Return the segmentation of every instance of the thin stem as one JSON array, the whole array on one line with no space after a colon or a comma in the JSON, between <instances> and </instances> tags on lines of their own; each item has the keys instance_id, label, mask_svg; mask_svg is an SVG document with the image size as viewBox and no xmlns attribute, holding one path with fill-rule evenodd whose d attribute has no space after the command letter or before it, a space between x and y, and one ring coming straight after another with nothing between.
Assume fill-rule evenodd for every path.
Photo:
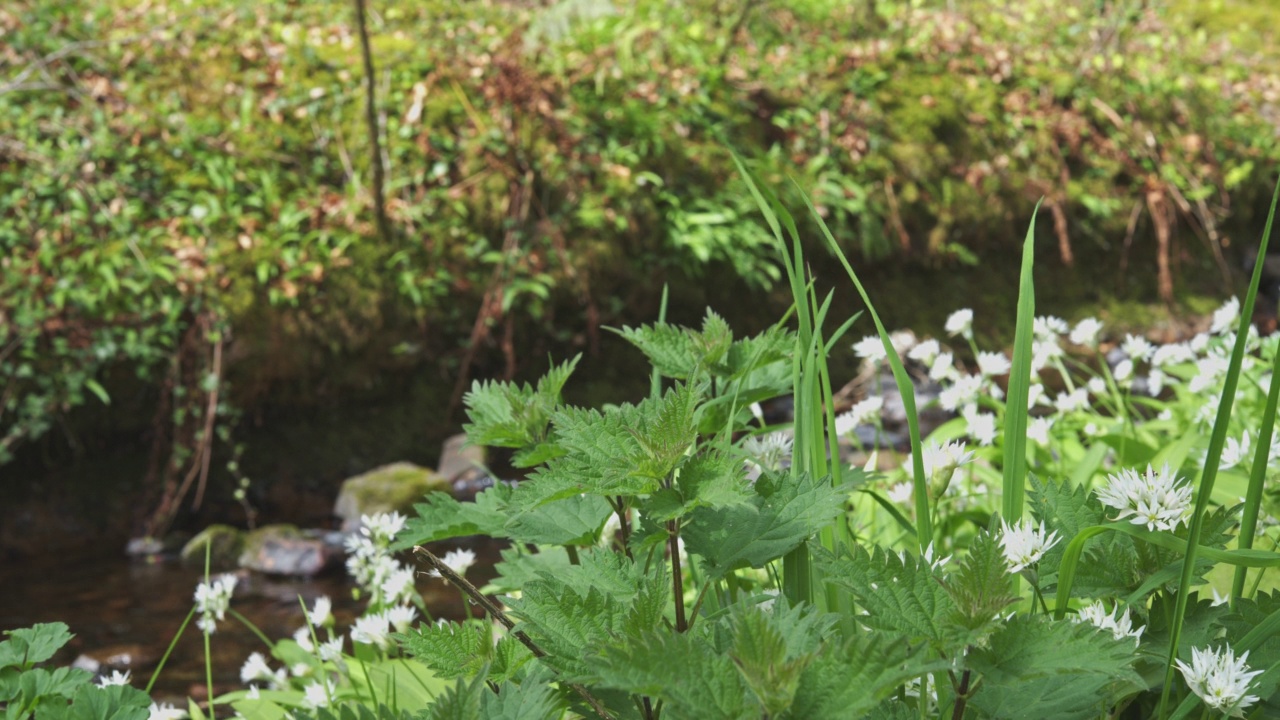
<instances>
[{"instance_id":1,"label":"thin stem","mask_svg":"<svg viewBox=\"0 0 1280 720\"><path fill-rule=\"evenodd\" d=\"M177 643L196 612L196 608L193 606L179 628L149 679L144 691L149 694Z\"/></svg>"},{"instance_id":2,"label":"thin stem","mask_svg":"<svg viewBox=\"0 0 1280 720\"><path fill-rule=\"evenodd\" d=\"M580 560L578 550L576 546L572 544L566 544L565 547L570 564L576 566L580 564Z\"/></svg>"},{"instance_id":3,"label":"thin stem","mask_svg":"<svg viewBox=\"0 0 1280 720\"><path fill-rule=\"evenodd\" d=\"M372 167L372 184L375 218L379 234L384 242L391 243L391 234L385 206L384 183L384 174L376 100L375 81L375 73L367 27L365 0L355 0L356 22L361 45L363 66L365 77L366 121L371 149L370 156Z\"/></svg>"},{"instance_id":4,"label":"thin stem","mask_svg":"<svg viewBox=\"0 0 1280 720\"><path fill-rule=\"evenodd\" d=\"M956 690L957 696L952 715L952 720L962 720L964 716L967 702L967 695L969 691L969 684L971 676L971 671L966 669L962 675L960 683ZM927 701L922 692L922 702Z\"/></svg>"},{"instance_id":5,"label":"thin stem","mask_svg":"<svg viewBox=\"0 0 1280 720\"><path fill-rule=\"evenodd\" d=\"M548 654L532 641L525 632L515 629L515 624L499 607L464 578L455 572L439 558L422 546L414 546L414 553L422 557L443 577L482 607L488 614L500 623L531 651L534 656L540 658L544 657ZM582 697L600 717L606 720L613 720L613 716L608 712L600 701L596 698L581 684L569 683L570 687Z\"/></svg>"},{"instance_id":6,"label":"thin stem","mask_svg":"<svg viewBox=\"0 0 1280 720\"><path fill-rule=\"evenodd\" d=\"M227 611L232 617L243 624L251 631L270 649L274 649L274 643L254 624L244 616L232 608L228 608Z\"/></svg>"},{"instance_id":7,"label":"thin stem","mask_svg":"<svg viewBox=\"0 0 1280 720\"><path fill-rule=\"evenodd\" d=\"M679 554L679 519L668 522L668 527L670 535L669 541L673 572L673 592L675 605L676 623L677 632L684 633L688 628L683 600L683 576Z\"/></svg>"}]
</instances>

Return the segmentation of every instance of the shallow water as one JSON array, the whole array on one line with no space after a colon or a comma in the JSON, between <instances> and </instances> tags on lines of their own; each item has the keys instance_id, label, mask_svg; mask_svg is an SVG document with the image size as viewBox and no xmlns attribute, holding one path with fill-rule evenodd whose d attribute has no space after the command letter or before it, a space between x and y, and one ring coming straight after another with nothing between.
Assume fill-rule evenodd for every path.
<instances>
[{"instance_id":1,"label":"shallow water","mask_svg":"<svg viewBox=\"0 0 1280 720\"><path fill-rule=\"evenodd\" d=\"M191 610L193 593L203 573L173 561L145 562L113 555L105 556L31 558L0 563L0 632L43 622L65 621L75 637L53 661L60 665L70 664L81 653L100 656L126 652L143 659L132 669L132 686L145 688L158 662ZM298 596L310 606L316 597L327 594L332 600L338 629L345 632L364 605L353 599L351 582L341 570L316 578L276 578L242 571L231 606L273 640L288 638L304 623ZM186 697L206 697L204 651L201 635L191 622L182 635L152 689L154 699L186 706ZM258 636L229 615L210 639L215 694L241 688L238 670L251 652L270 653ZM461 618L466 611L458 594L439 580L419 577L417 585L433 617ZM489 576L496 547L474 547L481 560L468 575L478 583Z\"/></svg>"}]
</instances>

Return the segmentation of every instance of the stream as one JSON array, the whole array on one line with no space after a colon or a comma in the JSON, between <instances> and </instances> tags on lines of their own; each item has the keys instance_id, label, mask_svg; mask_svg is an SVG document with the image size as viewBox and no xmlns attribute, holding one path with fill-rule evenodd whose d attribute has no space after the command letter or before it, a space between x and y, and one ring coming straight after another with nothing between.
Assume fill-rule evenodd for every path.
<instances>
[{"instance_id":1,"label":"stream","mask_svg":"<svg viewBox=\"0 0 1280 720\"><path fill-rule=\"evenodd\" d=\"M133 687L144 688L161 658L193 606L193 594L203 572L171 560L143 561L122 557L117 547L109 547L104 554L28 558L0 563L0 632L43 622L65 621L75 638L52 660L55 666L70 664L83 654L101 660L129 655ZM241 570L231 606L274 640L289 638L304 623L298 596L310 606L319 595L331 597L338 630L346 632L364 607L351 596L354 586L342 569L312 578L279 578ZM155 701L185 707L187 696L201 701L207 696L202 636L192 621L181 636L151 691ZM240 667L251 652L269 653L259 638L249 629L228 615L211 637L210 650L215 694L243 688L239 678ZM416 585L433 617L463 619L466 610L458 594L439 580L420 576ZM480 559L468 576L478 583L488 579L497 556L497 544L469 544Z\"/></svg>"}]
</instances>

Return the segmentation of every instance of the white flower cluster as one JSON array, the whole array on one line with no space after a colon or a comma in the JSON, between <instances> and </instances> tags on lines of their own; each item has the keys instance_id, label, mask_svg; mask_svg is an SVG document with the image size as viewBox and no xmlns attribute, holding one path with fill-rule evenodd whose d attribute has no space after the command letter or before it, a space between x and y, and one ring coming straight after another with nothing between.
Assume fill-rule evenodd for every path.
<instances>
[{"instance_id":1,"label":"white flower cluster","mask_svg":"<svg viewBox=\"0 0 1280 720\"><path fill-rule=\"evenodd\" d=\"M1258 696L1248 694L1252 680L1263 672L1250 670L1247 664L1248 652L1243 653L1238 659L1231 648L1227 647L1222 650L1192 648L1192 661L1189 666L1180 659L1175 661L1189 687L1211 709L1235 717L1244 717L1244 709L1258 701Z\"/></svg>"},{"instance_id":2,"label":"white flower cluster","mask_svg":"<svg viewBox=\"0 0 1280 720\"><path fill-rule=\"evenodd\" d=\"M1012 527L1003 521L1003 530L1000 540L1004 557L1010 573L1017 573L1038 563L1047 551L1059 542L1056 530L1047 534L1042 520L1038 529L1028 520L1022 520Z\"/></svg>"},{"instance_id":3,"label":"white flower cluster","mask_svg":"<svg viewBox=\"0 0 1280 720\"><path fill-rule=\"evenodd\" d=\"M858 426L866 424L878 424L884 404L883 396L870 396L857 403L849 410L835 418L835 426L836 434L841 436L850 435Z\"/></svg>"},{"instance_id":4,"label":"white flower cluster","mask_svg":"<svg viewBox=\"0 0 1280 720\"><path fill-rule=\"evenodd\" d=\"M344 544L349 556L346 563L348 571L355 581L368 594L370 606L381 607L410 602L416 593L413 571L396 560L388 549L395 536L403 528L406 518L397 512L362 516L361 531L348 536Z\"/></svg>"},{"instance_id":5,"label":"white flower cluster","mask_svg":"<svg viewBox=\"0 0 1280 720\"><path fill-rule=\"evenodd\" d=\"M1130 636L1138 644L1145 627L1134 630L1128 608L1124 609L1123 613L1118 613L1119 609L1118 603L1111 611L1106 610L1101 601L1097 601L1081 609L1074 618L1074 622L1079 623L1087 621L1098 628L1110 631L1115 639L1120 640Z\"/></svg>"},{"instance_id":6,"label":"white flower cluster","mask_svg":"<svg viewBox=\"0 0 1280 720\"><path fill-rule=\"evenodd\" d=\"M773 432L763 435L755 435L748 438L744 441L742 449L748 457L748 462L757 472L764 470L776 472L788 466L792 460L794 438L792 434L784 432Z\"/></svg>"},{"instance_id":7,"label":"white flower cluster","mask_svg":"<svg viewBox=\"0 0 1280 720\"><path fill-rule=\"evenodd\" d=\"M1149 530L1159 530L1172 531L1190 516L1192 487L1187 483L1180 483L1167 464L1158 473L1149 466L1144 474L1130 469L1125 469L1116 474L1109 475L1105 486L1094 492L1100 503L1119 511L1118 519L1132 516L1132 524L1147 525Z\"/></svg>"},{"instance_id":8,"label":"white flower cluster","mask_svg":"<svg viewBox=\"0 0 1280 720\"><path fill-rule=\"evenodd\" d=\"M229 574L224 574L210 581L198 584L194 597L197 612L199 616L196 622L197 627L207 635L214 633L216 629L216 623L225 619L225 614L227 610L237 582L237 576Z\"/></svg>"}]
</instances>

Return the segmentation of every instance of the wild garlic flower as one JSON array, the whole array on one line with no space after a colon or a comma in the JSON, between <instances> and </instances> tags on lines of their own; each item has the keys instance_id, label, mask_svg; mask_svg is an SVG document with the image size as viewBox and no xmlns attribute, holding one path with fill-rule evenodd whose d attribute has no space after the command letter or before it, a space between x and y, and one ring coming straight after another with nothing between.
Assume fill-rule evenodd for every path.
<instances>
[{"instance_id":1,"label":"wild garlic flower","mask_svg":"<svg viewBox=\"0 0 1280 720\"><path fill-rule=\"evenodd\" d=\"M1157 348L1151 358L1151 365L1161 367L1191 362L1195 360L1196 355L1186 343L1170 343Z\"/></svg>"},{"instance_id":2,"label":"wild garlic flower","mask_svg":"<svg viewBox=\"0 0 1280 720\"><path fill-rule=\"evenodd\" d=\"M241 683L248 684L260 680L271 682L275 679L274 673L267 663L262 653L258 652L253 652L246 660L240 671Z\"/></svg>"},{"instance_id":3,"label":"wild garlic flower","mask_svg":"<svg viewBox=\"0 0 1280 720\"><path fill-rule=\"evenodd\" d=\"M1248 461L1250 457L1251 435L1246 431L1239 439L1232 437L1227 437L1221 455L1221 469L1229 469Z\"/></svg>"},{"instance_id":4,"label":"wild garlic flower","mask_svg":"<svg viewBox=\"0 0 1280 720\"><path fill-rule=\"evenodd\" d=\"M1042 520L1038 529L1028 520L1024 519L1012 527L1002 520L1003 530L1000 541L1009 572L1016 573L1039 562L1047 551L1060 541L1056 531L1047 533Z\"/></svg>"},{"instance_id":5,"label":"wild garlic flower","mask_svg":"<svg viewBox=\"0 0 1280 720\"><path fill-rule=\"evenodd\" d=\"M225 614L229 607L230 600L233 594L237 579L236 575L224 574L208 582L198 584L194 597L197 612L200 616L196 623L198 628L207 635L216 632L216 623L225 619Z\"/></svg>"},{"instance_id":6,"label":"wild garlic flower","mask_svg":"<svg viewBox=\"0 0 1280 720\"><path fill-rule=\"evenodd\" d=\"M465 575L466 571L476 562L476 556L474 552L470 550L450 550L441 560L447 567L460 576ZM431 577L442 577L438 570L433 568L427 575Z\"/></svg>"},{"instance_id":7,"label":"wild garlic flower","mask_svg":"<svg viewBox=\"0 0 1280 720\"><path fill-rule=\"evenodd\" d=\"M1134 374L1134 362L1130 359L1126 358L1118 363L1113 372L1113 376L1116 383L1122 387L1127 387L1130 383Z\"/></svg>"},{"instance_id":8,"label":"wild garlic flower","mask_svg":"<svg viewBox=\"0 0 1280 720\"><path fill-rule=\"evenodd\" d=\"M1235 658L1233 650L1229 646L1220 650L1193 648L1191 666L1179 659L1175 661L1190 688L1209 708L1233 717L1243 717L1245 709L1259 700L1258 696L1248 694L1252 680L1263 672L1251 670L1247 664L1248 652L1243 653L1239 658Z\"/></svg>"},{"instance_id":9,"label":"wild garlic flower","mask_svg":"<svg viewBox=\"0 0 1280 720\"><path fill-rule=\"evenodd\" d=\"M1008 373L1011 368L1011 362L1003 353L997 352L990 352L980 351L977 357L977 361L980 373L985 376L992 377L1000 376Z\"/></svg>"},{"instance_id":10,"label":"wild garlic flower","mask_svg":"<svg viewBox=\"0 0 1280 720\"><path fill-rule=\"evenodd\" d=\"M1029 420L1027 432L1028 439L1043 447L1049 446L1049 433L1055 421L1053 417L1042 417L1034 417Z\"/></svg>"},{"instance_id":11,"label":"wild garlic flower","mask_svg":"<svg viewBox=\"0 0 1280 720\"><path fill-rule=\"evenodd\" d=\"M1229 367L1230 358L1224 355L1211 354L1195 362L1197 373L1188 383L1187 388L1194 393L1198 393L1211 389L1215 389L1221 384L1219 379L1225 375Z\"/></svg>"},{"instance_id":12,"label":"wild garlic flower","mask_svg":"<svg viewBox=\"0 0 1280 720\"><path fill-rule=\"evenodd\" d=\"M1213 312L1210 334L1216 335L1221 334L1234 329L1240 314L1240 303L1238 297L1233 297Z\"/></svg>"},{"instance_id":13,"label":"wild garlic flower","mask_svg":"<svg viewBox=\"0 0 1280 720\"><path fill-rule=\"evenodd\" d=\"M131 673L127 670L123 672L116 670L109 676L103 676L97 680L97 685L104 688L109 686L120 685L129 685L131 680Z\"/></svg>"},{"instance_id":14,"label":"wild garlic flower","mask_svg":"<svg viewBox=\"0 0 1280 720\"><path fill-rule=\"evenodd\" d=\"M986 446L992 445L996 439L998 431L995 415L990 413L976 412L965 413L965 418L968 425L968 433L979 445Z\"/></svg>"},{"instance_id":15,"label":"wild garlic flower","mask_svg":"<svg viewBox=\"0 0 1280 720\"><path fill-rule=\"evenodd\" d=\"M1116 474L1109 475L1105 486L1095 491L1095 495L1102 504L1119 511L1118 519L1132 516L1132 524L1147 525L1149 530L1159 530L1172 531L1190 515L1192 490L1189 484L1180 482L1166 464L1158 473L1149 466L1144 474L1131 469L1125 469Z\"/></svg>"},{"instance_id":16,"label":"wild garlic flower","mask_svg":"<svg viewBox=\"0 0 1280 720\"><path fill-rule=\"evenodd\" d=\"M310 627L304 626L294 632L293 639L304 652L314 652L315 648L312 640Z\"/></svg>"},{"instance_id":17,"label":"wild garlic flower","mask_svg":"<svg viewBox=\"0 0 1280 720\"><path fill-rule=\"evenodd\" d=\"M866 336L861 340L854 344L853 348L856 354L865 361L874 365L887 359L887 354L883 344L879 336Z\"/></svg>"},{"instance_id":18,"label":"wild garlic flower","mask_svg":"<svg viewBox=\"0 0 1280 720\"><path fill-rule=\"evenodd\" d=\"M1104 325L1097 319L1092 317L1088 317L1077 323L1070 333L1069 340L1074 344L1091 348L1096 349L1098 345L1100 333Z\"/></svg>"},{"instance_id":19,"label":"wild garlic flower","mask_svg":"<svg viewBox=\"0 0 1280 720\"><path fill-rule=\"evenodd\" d=\"M929 378L936 382L942 382L951 380L960 375L954 366L953 354L949 352L945 352L936 356L931 365L929 372Z\"/></svg>"},{"instance_id":20,"label":"wild garlic flower","mask_svg":"<svg viewBox=\"0 0 1280 720\"><path fill-rule=\"evenodd\" d=\"M305 708L313 710L328 706L336 689L332 681L327 679L322 682L314 682L308 685L304 689L304 696L301 702Z\"/></svg>"},{"instance_id":21,"label":"wild garlic flower","mask_svg":"<svg viewBox=\"0 0 1280 720\"><path fill-rule=\"evenodd\" d=\"M793 453L794 436L784 432L773 432L768 434L751 436L743 442L743 449L749 458L749 462L760 469L772 471L779 471L790 464ZM610 516L616 519L616 513Z\"/></svg>"},{"instance_id":22,"label":"wild garlic flower","mask_svg":"<svg viewBox=\"0 0 1280 720\"><path fill-rule=\"evenodd\" d=\"M956 411L964 406L974 403L982 394L987 382L981 375L967 375L959 377L951 386L944 389L939 395L939 402L943 409L952 412Z\"/></svg>"},{"instance_id":23,"label":"wild garlic flower","mask_svg":"<svg viewBox=\"0 0 1280 720\"><path fill-rule=\"evenodd\" d=\"M1146 392L1152 397L1158 397L1161 393L1167 380L1167 375L1159 369L1152 369L1146 379Z\"/></svg>"},{"instance_id":24,"label":"wild garlic flower","mask_svg":"<svg viewBox=\"0 0 1280 720\"><path fill-rule=\"evenodd\" d=\"M974 460L974 454L966 449L965 442L953 441L940 446L931 441L922 448L921 456L925 477L933 497L941 497L951 482L955 471L961 466ZM906 490L899 490L899 485L889 492L892 499L895 489L902 494L903 502L910 503L913 497L911 483L902 483ZM909 458L902 466L909 476L913 471L913 460Z\"/></svg>"},{"instance_id":25,"label":"wild garlic flower","mask_svg":"<svg viewBox=\"0 0 1280 720\"><path fill-rule=\"evenodd\" d=\"M1053 404L1058 413L1063 414L1089 408L1088 389L1083 387L1079 387L1072 391L1061 393L1055 397Z\"/></svg>"},{"instance_id":26,"label":"wild garlic flower","mask_svg":"<svg viewBox=\"0 0 1280 720\"><path fill-rule=\"evenodd\" d=\"M940 344L934 339L928 339L918 344L907 353L908 358L926 365L931 365L941 352Z\"/></svg>"},{"instance_id":27,"label":"wild garlic flower","mask_svg":"<svg viewBox=\"0 0 1280 720\"><path fill-rule=\"evenodd\" d=\"M399 605L388 609L385 613L387 620L396 632L406 632L417 617L417 611L414 607L407 605Z\"/></svg>"},{"instance_id":28,"label":"wild garlic flower","mask_svg":"<svg viewBox=\"0 0 1280 720\"><path fill-rule=\"evenodd\" d=\"M835 418L835 430L837 435L844 436L854 432L859 425L874 423L879 420L884 404L883 396L870 396L856 404L849 410Z\"/></svg>"},{"instance_id":29,"label":"wild garlic flower","mask_svg":"<svg viewBox=\"0 0 1280 720\"><path fill-rule=\"evenodd\" d=\"M392 572L381 585L383 601L388 604L398 604L411 601L418 593L414 582L416 573L411 569L403 567Z\"/></svg>"},{"instance_id":30,"label":"wild garlic flower","mask_svg":"<svg viewBox=\"0 0 1280 720\"><path fill-rule=\"evenodd\" d=\"M1069 327L1064 319L1054 316L1040 316L1033 319L1033 336L1043 339L1048 339L1053 338L1056 342L1057 336L1068 333Z\"/></svg>"},{"instance_id":31,"label":"wild garlic flower","mask_svg":"<svg viewBox=\"0 0 1280 720\"><path fill-rule=\"evenodd\" d=\"M956 311L949 315L945 323L945 331L951 336L961 336L967 339L973 339L973 333L972 329L973 319L973 313L972 309L964 308Z\"/></svg>"},{"instance_id":32,"label":"wild garlic flower","mask_svg":"<svg viewBox=\"0 0 1280 720\"><path fill-rule=\"evenodd\" d=\"M188 711L176 708L171 704L160 705L154 702L149 707L148 720L182 720L188 717Z\"/></svg>"},{"instance_id":33,"label":"wild garlic flower","mask_svg":"<svg viewBox=\"0 0 1280 720\"><path fill-rule=\"evenodd\" d=\"M381 649L389 649L391 642L389 625L390 621L385 613L379 612L366 615L357 619L350 632L353 643L361 643L375 646Z\"/></svg>"},{"instance_id":34,"label":"wild garlic flower","mask_svg":"<svg viewBox=\"0 0 1280 720\"><path fill-rule=\"evenodd\" d=\"M1134 630L1128 607L1124 609L1123 614L1118 612L1120 608L1118 603L1111 611L1106 610L1101 601L1097 601L1081 609L1073 619L1075 623L1088 622L1100 629L1109 630L1117 641L1129 637L1133 638L1136 645L1140 643L1140 638L1146 627Z\"/></svg>"},{"instance_id":35,"label":"wild garlic flower","mask_svg":"<svg viewBox=\"0 0 1280 720\"><path fill-rule=\"evenodd\" d=\"M342 636L337 636L321 643L317 653L321 661L330 662L338 662L341 658L344 640Z\"/></svg>"},{"instance_id":36,"label":"wild garlic flower","mask_svg":"<svg viewBox=\"0 0 1280 720\"><path fill-rule=\"evenodd\" d=\"M1086 382L1085 386L1089 393L1095 396L1103 396L1107 394L1107 386L1105 380L1099 376L1093 376Z\"/></svg>"},{"instance_id":37,"label":"wild garlic flower","mask_svg":"<svg viewBox=\"0 0 1280 720\"><path fill-rule=\"evenodd\" d=\"M888 499L894 503L910 507L913 501L913 482L905 481L893 485L887 492Z\"/></svg>"},{"instance_id":38,"label":"wild garlic flower","mask_svg":"<svg viewBox=\"0 0 1280 720\"><path fill-rule=\"evenodd\" d=\"M1141 362L1146 360L1155 352L1155 346L1144 337L1140 335L1127 334L1125 339L1121 346L1122 351L1131 359L1135 362Z\"/></svg>"},{"instance_id":39,"label":"wild garlic flower","mask_svg":"<svg viewBox=\"0 0 1280 720\"><path fill-rule=\"evenodd\" d=\"M329 624L333 621L332 610L332 600L327 596L318 596L314 602L312 608L307 614L307 619L310 624L318 628Z\"/></svg>"},{"instance_id":40,"label":"wild garlic flower","mask_svg":"<svg viewBox=\"0 0 1280 720\"><path fill-rule=\"evenodd\" d=\"M403 528L407 518L397 512L363 515L361 519L362 526L360 532L376 544L388 545Z\"/></svg>"}]
</instances>

